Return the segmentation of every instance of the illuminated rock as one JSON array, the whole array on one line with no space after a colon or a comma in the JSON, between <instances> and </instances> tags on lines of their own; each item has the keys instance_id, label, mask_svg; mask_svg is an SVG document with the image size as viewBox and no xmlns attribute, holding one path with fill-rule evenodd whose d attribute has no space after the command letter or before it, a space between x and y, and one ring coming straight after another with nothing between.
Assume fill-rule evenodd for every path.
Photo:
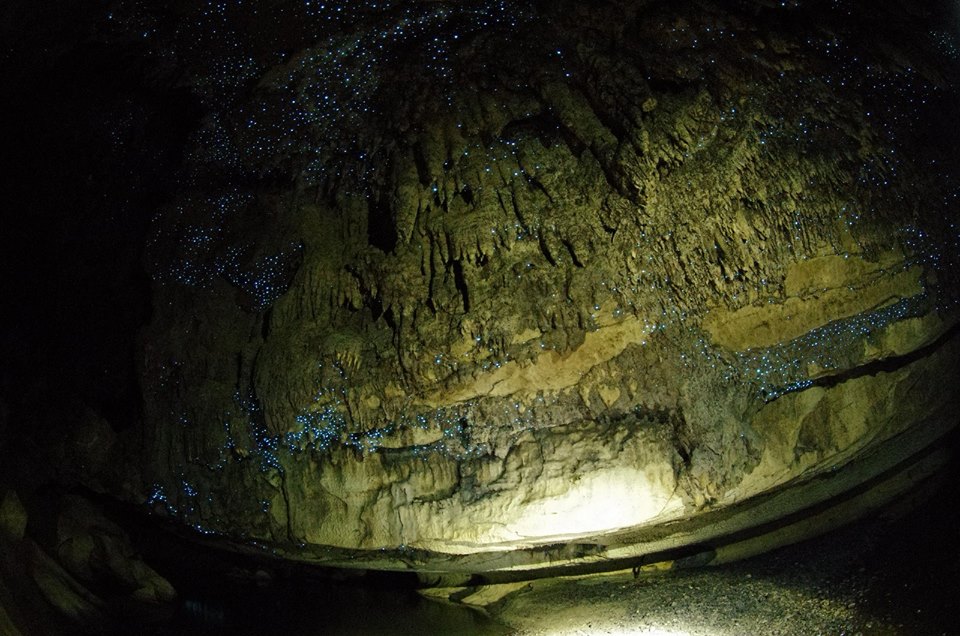
<instances>
[{"instance_id":1,"label":"illuminated rock","mask_svg":"<svg viewBox=\"0 0 960 636\"><path fill-rule=\"evenodd\" d=\"M897 437L929 444L955 423L957 207L958 178L953 147L919 132L942 104L946 83L934 68L912 59L902 38L868 38L857 21L829 12L808 29L797 7L726 10L706 3L695 11L640 2L613 3L582 13L570 8L515 10L514 19L491 18L491 2L456 8L425 3L408 13L372 12L280 61L250 56L244 81L211 67L192 78L214 115L196 143L195 187L157 219L150 257L156 284L154 321L141 338L146 425L124 494L199 530L267 545L292 558L324 559L324 548L352 550L327 559L342 563L359 554L380 555L380 566L443 570L445 557L565 543L609 549L601 538L700 518L847 466ZM409 37L393 29L418 24Z\"/></svg>"}]
</instances>

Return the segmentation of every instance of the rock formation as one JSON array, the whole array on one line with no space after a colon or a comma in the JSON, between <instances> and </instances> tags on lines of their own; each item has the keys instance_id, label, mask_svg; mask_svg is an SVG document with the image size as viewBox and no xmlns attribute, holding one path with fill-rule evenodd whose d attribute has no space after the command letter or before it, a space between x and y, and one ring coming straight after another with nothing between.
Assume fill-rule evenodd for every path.
<instances>
[{"instance_id":1,"label":"rock formation","mask_svg":"<svg viewBox=\"0 0 960 636\"><path fill-rule=\"evenodd\" d=\"M292 558L313 558L328 548L368 551L394 563L487 551L549 544L696 517L843 467L882 442L910 433L930 441L956 422L958 179L951 51L922 15L888 3L675 2L535 3L471 0L463 2L361 2L312 8L282 2L248 16L228 5L216 16L189 9L155 27L208 113L193 138L183 190L155 221L147 260L154 282L154 315L139 341L145 426L120 440L132 461L112 468L120 495L204 532L271 547Z\"/></svg>"}]
</instances>

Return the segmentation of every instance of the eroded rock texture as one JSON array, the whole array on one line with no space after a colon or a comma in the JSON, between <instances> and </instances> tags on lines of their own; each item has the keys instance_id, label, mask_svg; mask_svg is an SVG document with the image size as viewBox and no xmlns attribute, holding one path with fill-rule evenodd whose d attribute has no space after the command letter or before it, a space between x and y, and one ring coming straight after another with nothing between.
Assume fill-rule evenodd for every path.
<instances>
[{"instance_id":1,"label":"eroded rock texture","mask_svg":"<svg viewBox=\"0 0 960 636\"><path fill-rule=\"evenodd\" d=\"M889 13L887 3L691 2L524 3L494 2L273 3L258 9L225 3L216 13L183 8L177 31L158 36L208 110L197 132L182 196L158 216L148 259L155 282L154 320L142 337L142 382L147 418L125 495L201 530L298 549L319 546L371 549L408 547L455 553L538 543L694 515L843 464L874 443L914 426L940 430L952 418L958 193L952 34L935 30L935 14Z\"/></svg>"}]
</instances>

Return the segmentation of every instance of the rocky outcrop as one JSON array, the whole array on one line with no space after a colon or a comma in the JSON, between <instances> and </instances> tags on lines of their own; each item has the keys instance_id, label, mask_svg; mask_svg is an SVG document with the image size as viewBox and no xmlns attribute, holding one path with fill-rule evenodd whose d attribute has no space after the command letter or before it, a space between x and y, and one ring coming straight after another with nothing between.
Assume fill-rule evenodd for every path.
<instances>
[{"instance_id":1,"label":"rocky outcrop","mask_svg":"<svg viewBox=\"0 0 960 636\"><path fill-rule=\"evenodd\" d=\"M10 541L17 541L23 538L26 530L27 518L27 514L16 492L12 490L8 490L3 496L2 501L0 501L0 530L5 538Z\"/></svg>"},{"instance_id":2,"label":"rocky outcrop","mask_svg":"<svg viewBox=\"0 0 960 636\"><path fill-rule=\"evenodd\" d=\"M537 545L690 518L845 465L876 444L927 425L941 432L957 404L949 381L956 363L956 160L950 141L922 133L949 103L950 81L916 42L866 36L884 7L855 19L825 10L814 23L804 9L745 2L733 9L709 3L614 2L587 10L561 4L493 16L489 3L428 4L363 11L279 61L254 47L240 76L235 64L193 69L194 88L213 110L196 138L191 186L156 222L149 263L156 281L154 321L142 336L143 431L122 441L135 454L122 495L204 532L268 544L295 556L319 547L459 554ZM177 43L186 57L197 52L189 39ZM237 22L234 38L253 37Z\"/></svg>"},{"instance_id":3,"label":"rocky outcrop","mask_svg":"<svg viewBox=\"0 0 960 636\"><path fill-rule=\"evenodd\" d=\"M15 490L8 489L0 500L0 622L4 634L61 633L101 633L117 626L121 620L137 617L147 621L153 612L172 609L170 603L176 599L176 592L170 584L142 560L133 547L129 536L88 500L75 495L57 497L48 492L40 493L31 512L24 506Z\"/></svg>"}]
</instances>

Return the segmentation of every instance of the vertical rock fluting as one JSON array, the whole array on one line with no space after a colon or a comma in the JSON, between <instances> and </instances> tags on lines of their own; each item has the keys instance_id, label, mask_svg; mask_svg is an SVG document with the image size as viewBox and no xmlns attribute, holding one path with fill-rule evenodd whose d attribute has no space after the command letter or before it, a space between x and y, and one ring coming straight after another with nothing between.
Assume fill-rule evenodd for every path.
<instances>
[{"instance_id":1,"label":"vertical rock fluting","mask_svg":"<svg viewBox=\"0 0 960 636\"><path fill-rule=\"evenodd\" d=\"M600 7L387 2L357 3L333 26L280 30L303 8L282 11L257 33L236 14L217 17L244 55L216 39L171 38L183 60L215 60L191 68L191 80L210 110L196 143L184 195L157 218L149 262L156 280L154 320L141 339L146 420L127 494L198 529L287 547L414 548L453 553L535 544L695 515L843 464L876 442L946 419L955 398L944 386L920 380L953 369L958 181L952 139L935 128L957 104L944 52L891 30L881 38L866 36L885 26L882 6L862 15L743 2L733 9L709 3L613 2ZM300 16L308 25L333 20L322 12ZM899 16L922 27L925 16Z\"/></svg>"}]
</instances>

